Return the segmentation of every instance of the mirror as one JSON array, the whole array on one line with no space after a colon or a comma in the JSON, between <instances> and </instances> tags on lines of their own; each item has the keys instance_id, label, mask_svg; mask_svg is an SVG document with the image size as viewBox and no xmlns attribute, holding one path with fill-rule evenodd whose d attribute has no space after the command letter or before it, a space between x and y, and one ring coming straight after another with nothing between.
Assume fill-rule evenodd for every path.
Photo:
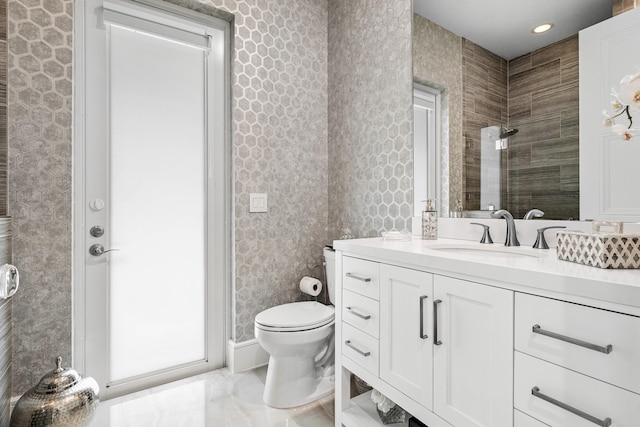
<instances>
[{"instance_id":1,"label":"mirror","mask_svg":"<svg viewBox=\"0 0 640 427\"><path fill-rule=\"evenodd\" d=\"M545 212L544 219L579 219L579 132L578 31L611 16L611 1L605 0L607 9L605 15L591 16L589 23L570 30L570 34L540 47L507 47L503 50L491 41L482 40L484 47L472 40L473 34L463 25L456 33L419 14L414 15L413 40L414 83L435 90L440 94L439 129L439 155L437 173L430 172L438 182L436 194L416 194L416 199L438 198L440 216L489 217L492 209L506 208L517 218L522 218L530 210L536 208ZM498 11L485 9L502 0L483 2L483 15L470 11L490 24L478 34L494 35L494 41L516 39L514 29L514 37L501 33L508 24L500 20ZM448 4L458 12L447 15L463 22L465 18L464 0L449 0ZM414 11L426 14L424 4L432 0L414 0ZM552 17L558 10L557 2L551 2L546 16ZM532 2L536 8L544 8L547 2ZM594 0L601 9L603 0ZM422 167L416 158L415 170ZM460 32L468 32L469 36L459 36ZM555 21L557 29L562 21ZM518 17L526 13L521 9ZM520 2L516 7L525 7Z\"/></svg>"}]
</instances>

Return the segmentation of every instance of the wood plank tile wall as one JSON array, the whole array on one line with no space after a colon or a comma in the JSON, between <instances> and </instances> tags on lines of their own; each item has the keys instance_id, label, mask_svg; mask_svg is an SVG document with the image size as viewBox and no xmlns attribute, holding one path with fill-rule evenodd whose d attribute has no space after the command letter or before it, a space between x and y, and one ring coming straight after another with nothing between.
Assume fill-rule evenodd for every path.
<instances>
[{"instance_id":1,"label":"wood plank tile wall","mask_svg":"<svg viewBox=\"0 0 640 427\"><path fill-rule=\"evenodd\" d=\"M7 300L0 299L0 426L9 426L10 415L11 381L12 359L12 303L11 299ZM11 221L9 217L0 218L0 265L11 262Z\"/></svg>"},{"instance_id":2,"label":"wood plank tile wall","mask_svg":"<svg viewBox=\"0 0 640 427\"><path fill-rule=\"evenodd\" d=\"M508 62L508 122L510 127L519 128L519 133L509 140L508 161L507 169L509 185L503 192L507 208L516 217L521 217L531 208L544 208L545 218L554 219L579 218L579 172L578 168L579 146L579 103L578 36L576 35Z\"/></svg>"},{"instance_id":3,"label":"wood plank tile wall","mask_svg":"<svg viewBox=\"0 0 640 427\"><path fill-rule=\"evenodd\" d=\"M7 215L8 208L7 203L7 157L8 152L7 135L7 59L8 55L7 48L7 0L0 0L0 216ZM11 300L0 300L0 426L8 426L10 418L12 336L12 305ZM6 218L0 218L0 265L10 261L11 254L10 241L5 237L10 229L10 220Z\"/></svg>"},{"instance_id":4,"label":"wood plank tile wall","mask_svg":"<svg viewBox=\"0 0 640 427\"><path fill-rule=\"evenodd\" d=\"M481 129L490 126L507 125L507 61L470 41L462 38L463 109L463 132L465 145L464 149L463 186L463 206L465 210L475 210L488 208L480 206L480 189Z\"/></svg>"},{"instance_id":5,"label":"wood plank tile wall","mask_svg":"<svg viewBox=\"0 0 640 427\"><path fill-rule=\"evenodd\" d=\"M516 217L521 217L531 208L544 206L545 217L551 219L579 218L578 121L578 39L576 35L520 57L507 61L463 38L464 129L465 145L463 188L465 210L486 209L480 206L480 131L483 127L506 125L520 132L509 140L509 148L503 158L503 195L502 207L507 209Z\"/></svg>"}]
</instances>

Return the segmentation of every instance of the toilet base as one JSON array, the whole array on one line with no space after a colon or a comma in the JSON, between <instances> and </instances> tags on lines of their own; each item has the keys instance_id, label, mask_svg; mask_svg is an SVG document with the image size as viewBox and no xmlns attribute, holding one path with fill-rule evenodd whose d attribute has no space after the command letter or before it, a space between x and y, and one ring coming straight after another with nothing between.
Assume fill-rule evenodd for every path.
<instances>
[{"instance_id":1,"label":"toilet base","mask_svg":"<svg viewBox=\"0 0 640 427\"><path fill-rule=\"evenodd\" d=\"M325 368L316 368L314 359L295 357L283 357L275 358L271 357L268 366L263 399L268 406L275 408L290 408L303 405L317 400L334 392L335 384L334 370L332 366ZM272 378L278 378L277 382Z\"/></svg>"}]
</instances>

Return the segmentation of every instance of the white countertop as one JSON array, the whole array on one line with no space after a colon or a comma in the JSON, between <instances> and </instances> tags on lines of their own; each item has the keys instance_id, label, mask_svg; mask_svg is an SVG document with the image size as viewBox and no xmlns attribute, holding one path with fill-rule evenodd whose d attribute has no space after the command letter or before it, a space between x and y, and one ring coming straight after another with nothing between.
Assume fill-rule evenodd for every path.
<instances>
[{"instance_id":1,"label":"white countertop","mask_svg":"<svg viewBox=\"0 0 640 427\"><path fill-rule=\"evenodd\" d=\"M472 241L452 239L425 240L413 235L410 241L385 241L381 238L371 238L334 241L334 248L348 254L397 265L494 285L524 292L549 292L558 297L566 295L597 300L631 307L630 314L640 314L640 270L603 269L557 260L555 249L542 250L524 246L507 248L500 242L489 246ZM485 255L480 251L509 251L523 256L503 256L498 252ZM470 251L442 251L448 247L467 248Z\"/></svg>"}]
</instances>

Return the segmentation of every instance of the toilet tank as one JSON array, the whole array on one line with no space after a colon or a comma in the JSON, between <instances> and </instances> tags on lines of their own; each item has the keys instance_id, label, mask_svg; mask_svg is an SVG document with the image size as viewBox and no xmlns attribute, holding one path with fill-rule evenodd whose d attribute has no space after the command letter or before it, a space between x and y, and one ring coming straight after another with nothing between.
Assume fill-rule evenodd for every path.
<instances>
[{"instance_id":1,"label":"toilet tank","mask_svg":"<svg viewBox=\"0 0 640 427\"><path fill-rule=\"evenodd\" d=\"M324 247L323 251L323 255L325 263L325 275L327 282L327 288L329 295L330 302L334 305L335 287L335 252L332 248L328 247Z\"/></svg>"}]
</instances>

